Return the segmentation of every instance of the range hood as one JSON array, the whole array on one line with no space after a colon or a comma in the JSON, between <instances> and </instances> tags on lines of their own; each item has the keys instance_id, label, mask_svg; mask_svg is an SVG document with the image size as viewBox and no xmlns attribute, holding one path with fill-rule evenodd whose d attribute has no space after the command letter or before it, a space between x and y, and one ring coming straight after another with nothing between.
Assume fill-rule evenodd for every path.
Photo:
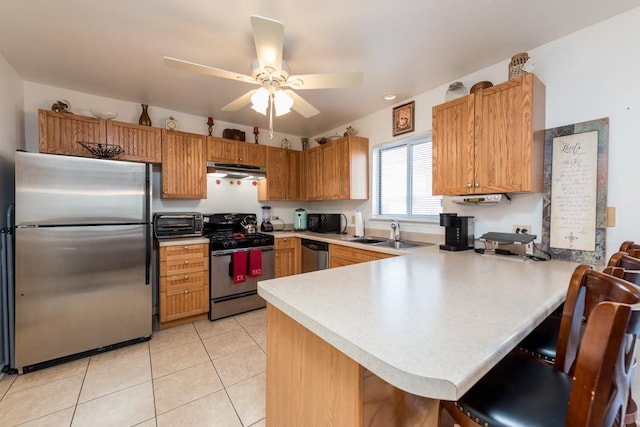
<instances>
[{"instance_id":1,"label":"range hood","mask_svg":"<svg viewBox=\"0 0 640 427\"><path fill-rule=\"evenodd\" d=\"M262 179L266 178L266 170L264 167L245 165L217 162L207 162L207 174L215 174L215 176L238 179Z\"/></svg>"},{"instance_id":2,"label":"range hood","mask_svg":"<svg viewBox=\"0 0 640 427\"><path fill-rule=\"evenodd\" d=\"M469 195L453 196L449 198L453 203L465 205L493 204L505 203L510 201L512 199L505 193L500 194L475 195Z\"/></svg>"}]
</instances>

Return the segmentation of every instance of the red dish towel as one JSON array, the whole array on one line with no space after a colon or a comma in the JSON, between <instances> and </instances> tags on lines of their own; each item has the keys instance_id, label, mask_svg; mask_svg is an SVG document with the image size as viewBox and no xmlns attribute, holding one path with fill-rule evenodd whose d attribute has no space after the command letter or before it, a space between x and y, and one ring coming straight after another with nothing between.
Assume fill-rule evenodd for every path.
<instances>
[{"instance_id":1,"label":"red dish towel","mask_svg":"<svg viewBox=\"0 0 640 427\"><path fill-rule=\"evenodd\" d=\"M246 278L247 264L247 251L238 251L233 253L233 284L239 284L245 282Z\"/></svg>"},{"instance_id":2,"label":"red dish towel","mask_svg":"<svg viewBox=\"0 0 640 427\"><path fill-rule=\"evenodd\" d=\"M262 251L259 249L254 249L249 252L249 277L260 277L262 274Z\"/></svg>"}]
</instances>

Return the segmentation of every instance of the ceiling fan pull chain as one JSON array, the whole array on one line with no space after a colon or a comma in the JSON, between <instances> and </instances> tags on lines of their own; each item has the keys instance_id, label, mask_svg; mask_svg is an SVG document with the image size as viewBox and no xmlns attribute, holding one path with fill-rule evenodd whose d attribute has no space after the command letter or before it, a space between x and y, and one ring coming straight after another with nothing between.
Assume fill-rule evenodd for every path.
<instances>
[{"instance_id":1,"label":"ceiling fan pull chain","mask_svg":"<svg viewBox=\"0 0 640 427\"><path fill-rule=\"evenodd\" d=\"M270 139L274 138L273 137L273 112L274 108L273 103L273 97L271 94L269 97L269 108L270 112L269 119L269 129Z\"/></svg>"}]
</instances>

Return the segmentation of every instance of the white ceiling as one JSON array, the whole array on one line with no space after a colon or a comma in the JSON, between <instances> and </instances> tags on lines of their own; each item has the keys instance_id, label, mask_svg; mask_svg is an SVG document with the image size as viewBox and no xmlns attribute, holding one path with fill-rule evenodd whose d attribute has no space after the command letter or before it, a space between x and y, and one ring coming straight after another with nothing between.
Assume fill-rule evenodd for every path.
<instances>
[{"instance_id":1,"label":"white ceiling","mask_svg":"<svg viewBox=\"0 0 640 427\"><path fill-rule=\"evenodd\" d=\"M25 80L113 98L131 101L249 126L268 127L268 119L246 107L237 112L221 112L221 107L256 86L168 67L163 64L162 56L170 56L250 75L255 52L249 16L255 14L284 22L285 42L283 57L289 64L292 74L363 71L365 84L359 88L309 90L298 92L321 112L308 120L294 112L274 119L277 131L302 136L317 135L488 66L631 9L640 6L640 0L374 0L328 0L311 2L303 0L103 0L0 0L0 53ZM397 93L397 101L384 101L383 94Z\"/></svg>"}]
</instances>

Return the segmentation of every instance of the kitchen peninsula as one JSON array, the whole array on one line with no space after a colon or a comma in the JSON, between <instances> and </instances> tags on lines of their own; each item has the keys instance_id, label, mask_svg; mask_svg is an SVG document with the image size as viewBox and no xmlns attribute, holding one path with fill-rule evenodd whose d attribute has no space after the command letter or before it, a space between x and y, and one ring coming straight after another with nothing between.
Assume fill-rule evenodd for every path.
<instances>
[{"instance_id":1,"label":"kitchen peninsula","mask_svg":"<svg viewBox=\"0 0 640 427\"><path fill-rule=\"evenodd\" d=\"M383 425L392 418L400 425L438 425L438 400L455 400L461 396L505 355L563 300L575 263L556 261L541 262L512 260L480 255L471 251L447 252L432 246L410 251L404 256L259 282L259 294L267 300L267 424L272 426L315 425L356 426Z\"/></svg>"}]
</instances>

